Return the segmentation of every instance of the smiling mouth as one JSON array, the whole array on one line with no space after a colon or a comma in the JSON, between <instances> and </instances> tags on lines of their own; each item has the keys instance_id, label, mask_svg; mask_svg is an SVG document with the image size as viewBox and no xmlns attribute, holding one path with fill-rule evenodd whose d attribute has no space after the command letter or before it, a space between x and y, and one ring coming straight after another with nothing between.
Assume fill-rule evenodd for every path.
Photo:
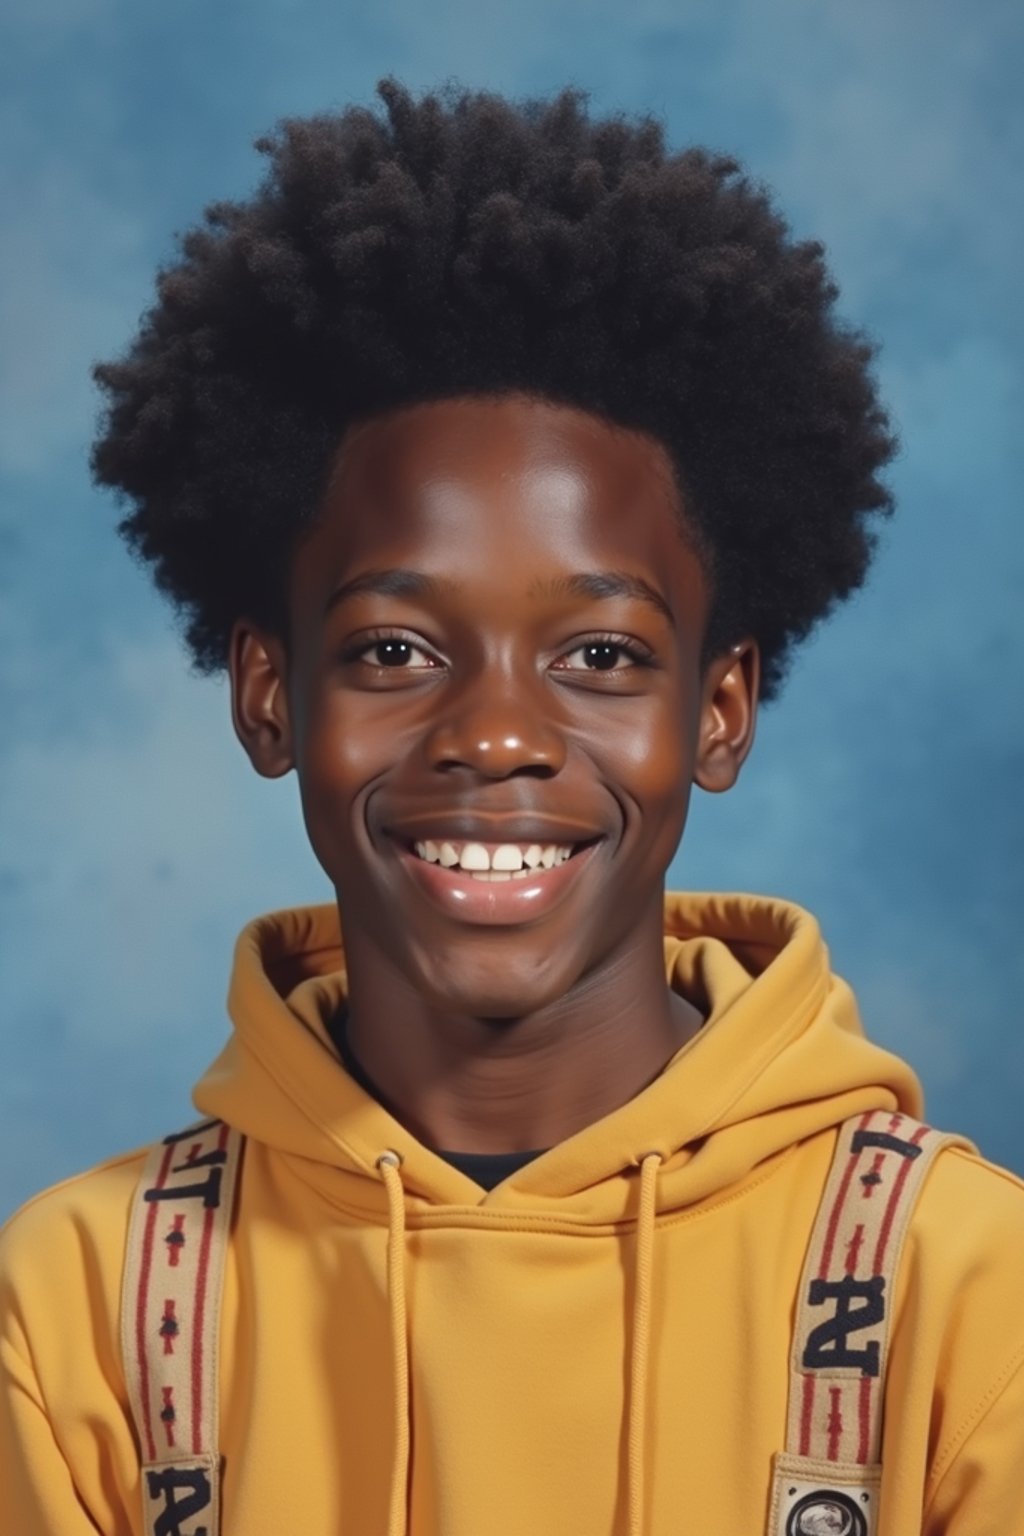
<instances>
[{"instance_id":1,"label":"smiling mouth","mask_svg":"<svg viewBox=\"0 0 1024 1536\"><path fill-rule=\"evenodd\" d=\"M467 875L482 882L500 882L522 880L558 867L566 862L581 849L590 845L586 843L565 844L511 843L487 844L475 841L427 840L413 842L411 850L417 858L445 869Z\"/></svg>"}]
</instances>

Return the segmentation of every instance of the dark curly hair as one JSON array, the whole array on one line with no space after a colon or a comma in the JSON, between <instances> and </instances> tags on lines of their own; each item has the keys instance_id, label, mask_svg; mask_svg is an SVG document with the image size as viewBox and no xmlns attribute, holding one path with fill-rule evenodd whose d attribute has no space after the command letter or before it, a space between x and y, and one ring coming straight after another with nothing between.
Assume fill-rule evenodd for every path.
<instances>
[{"instance_id":1,"label":"dark curly hair","mask_svg":"<svg viewBox=\"0 0 1024 1536\"><path fill-rule=\"evenodd\" d=\"M115 488L133 508L118 529L184 618L195 667L204 672L225 666L231 625L242 614L284 633L285 574L295 543L314 520L341 436L355 419L431 398L514 391L575 405L657 437L672 455L692 538L712 582L713 610L704 652L710 656L747 633L758 638L763 656L762 698L776 694L793 644L863 581L875 544L870 515L891 511L891 495L876 476L896 447L874 389L871 343L834 318L835 291L818 242L796 242L764 191L746 179L736 161L696 147L672 154L654 118L589 117L586 93L575 88L521 103L451 85L417 99L389 77L376 86L385 111L357 108L285 122L255 146L270 159L266 178L248 201L215 203L183 238L181 259L158 274L158 297L124 358L95 366L109 405L91 459L96 482Z\"/></svg>"}]
</instances>

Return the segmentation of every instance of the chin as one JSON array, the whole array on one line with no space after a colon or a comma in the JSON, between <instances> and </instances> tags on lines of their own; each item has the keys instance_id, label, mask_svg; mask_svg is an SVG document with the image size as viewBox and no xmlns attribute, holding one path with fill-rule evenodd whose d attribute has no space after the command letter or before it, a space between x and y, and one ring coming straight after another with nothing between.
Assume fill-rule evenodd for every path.
<instances>
[{"instance_id":1,"label":"chin","mask_svg":"<svg viewBox=\"0 0 1024 1536\"><path fill-rule=\"evenodd\" d=\"M554 1005L570 991L579 975L567 964L564 953L558 956L557 974L534 956L492 955L469 958L450 954L436 958L413 980L414 989L434 1007L445 1012L489 1020L497 1024L510 1023Z\"/></svg>"}]
</instances>

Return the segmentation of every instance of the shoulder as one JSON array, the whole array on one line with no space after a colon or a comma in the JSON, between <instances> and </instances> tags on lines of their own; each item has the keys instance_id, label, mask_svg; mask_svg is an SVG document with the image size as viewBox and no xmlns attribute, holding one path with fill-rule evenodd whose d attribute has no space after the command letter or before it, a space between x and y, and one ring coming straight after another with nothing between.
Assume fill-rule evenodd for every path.
<instances>
[{"instance_id":1,"label":"shoulder","mask_svg":"<svg viewBox=\"0 0 1024 1536\"><path fill-rule=\"evenodd\" d=\"M83 1216L104 1218L119 1209L122 1218L126 1217L132 1195L150 1148L142 1147L118 1155L41 1191L16 1210L0 1228L0 1253L17 1252L21 1246L39 1236L78 1222Z\"/></svg>"},{"instance_id":2,"label":"shoulder","mask_svg":"<svg viewBox=\"0 0 1024 1536\"><path fill-rule=\"evenodd\" d=\"M898 1308L893 1341L896 1354L906 1350L909 1370L932 1376L942 1387L944 1421L961 1416L960 1428L1000 1391L1024 1362L1024 1313L1020 1301L1024 1279L1024 1182L966 1148L951 1146L941 1150L924 1184L910 1227L897 1281Z\"/></svg>"},{"instance_id":3,"label":"shoulder","mask_svg":"<svg viewBox=\"0 0 1024 1536\"><path fill-rule=\"evenodd\" d=\"M27 1333L34 1318L44 1328L70 1307L88 1308L92 1320L117 1320L131 1223L146 1211L145 1221L131 1240L132 1253L145 1251L159 1236L168 1244L176 1244L182 1207L197 1201L204 1211L219 1205L226 1169L231 1192L237 1172L240 1138L219 1120L200 1121L147 1146L122 1155L42 1192L19 1210L0 1232L0 1327L20 1322ZM173 1200L175 1214L160 1223L157 1213ZM143 1176L147 1182L144 1203L139 1200Z\"/></svg>"},{"instance_id":4,"label":"shoulder","mask_svg":"<svg viewBox=\"0 0 1024 1536\"><path fill-rule=\"evenodd\" d=\"M991 1163L967 1147L953 1145L942 1149L924 1184L910 1235L917 1252L926 1251L934 1257L946 1253L951 1263L966 1267L973 1275L990 1267L1015 1266L1018 1274L1024 1262L1024 1182L1008 1170Z\"/></svg>"},{"instance_id":5,"label":"shoulder","mask_svg":"<svg viewBox=\"0 0 1024 1536\"><path fill-rule=\"evenodd\" d=\"M130 1207L148 1149L139 1149L112 1159L41 1192L19 1209L0 1230L0 1316L6 1321L13 1315L62 1316L82 1291L105 1295L113 1306L118 1295Z\"/></svg>"},{"instance_id":6,"label":"shoulder","mask_svg":"<svg viewBox=\"0 0 1024 1536\"><path fill-rule=\"evenodd\" d=\"M997 1503L1001 1493L1016 1508L1009 1490L1018 1487L1024 1407L1024 1312L1020 1301L1024 1279L1024 1181L969 1150L955 1146L942 1149L927 1177L910 1226L896 1295L901 1296L893 1331L893 1386L907 1411L921 1395L931 1446L926 1503L952 1520L953 1512L972 1508L979 1477ZM937 1517L926 1529L947 1530L947 1524Z\"/></svg>"},{"instance_id":7,"label":"shoulder","mask_svg":"<svg viewBox=\"0 0 1024 1536\"><path fill-rule=\"evenodd\" d=\"M900 1278L913 1315L930 1320L930 1328L944 1336L948 1361L958 1357L1001 1364L1024 1352L1024 1313L1020 1301L1024 1279L1024 1182L965 1147L950 1146L941 1150L924 1184L910 1225Z\"/></svg>"},{"instance_id":8,"label":"shoulder","mask_svg":"<svg viewBox=\"0 0 1024 1536\"><path fill-rule=\"evenodd\" d=\"M980 1348L984 1353L1024 1344L1024 1315L1019 1302L1024 1274L1024 1182L1009 1171L987 1161L969 1146L952 1144L942 1148L928 1171L912 1212L897 1276L897 1298L902 1294L913 1316L921 1308L930 1318L930 1332L941 1332L967 1349Z\"/></svg>"},{"instance_id":9,"label":"shoulder","mask_svg":"<svg viewBox=\"0 0 1024 1536\"><path fill-rule=\"evenodd\" d=\"M135 1528L130 1512L138 1480L138 1451L127 1399L120 1336L121 1292L129 1214L145 1159L144 1149L118 1157L40 1193L15 1213L0 1233L0 1473L22 1517L17 1529L113 1532Z\"/></svg>"}]
</instances>

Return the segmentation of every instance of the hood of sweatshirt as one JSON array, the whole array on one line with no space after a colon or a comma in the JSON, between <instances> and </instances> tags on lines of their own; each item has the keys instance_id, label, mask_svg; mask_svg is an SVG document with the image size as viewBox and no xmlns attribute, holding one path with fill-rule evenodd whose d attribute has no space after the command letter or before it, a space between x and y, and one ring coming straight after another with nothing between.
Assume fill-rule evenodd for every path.
<instances>
[{"instance_id":1,"label":"hood of sweatshirt","mask_svg":"<svg viewBox=\"0 0 1024 1536\"><path fill-rule=\"evenodd\" d=\"M685 996L702 999L707 1021L647 1088L620 1108L536 1158L488 1194L416 1138L342 1070L326 1027L346 997L345 958L337 911L333 904L279 912L252 921L238 938L228 1000L235 1033L195 1091L196 1106L269 1146L373 1184L375 1205L381 1194L380 1159L385 1151L398 1154L406 1199L414 1205L558 1206L560 1216L586 1223L621 1219L628 1207L639 1164L651 1152L659 1155L657 1211L680 1209L732 1184L770 1156L867 1108L888 1108L921 1114L920 1084L907 1064L865 1039L851 991L832 971L816 919L793 904L747 895L669 894L665 897L664 950L668 984Z\"/></svg>"}]
</instances>

